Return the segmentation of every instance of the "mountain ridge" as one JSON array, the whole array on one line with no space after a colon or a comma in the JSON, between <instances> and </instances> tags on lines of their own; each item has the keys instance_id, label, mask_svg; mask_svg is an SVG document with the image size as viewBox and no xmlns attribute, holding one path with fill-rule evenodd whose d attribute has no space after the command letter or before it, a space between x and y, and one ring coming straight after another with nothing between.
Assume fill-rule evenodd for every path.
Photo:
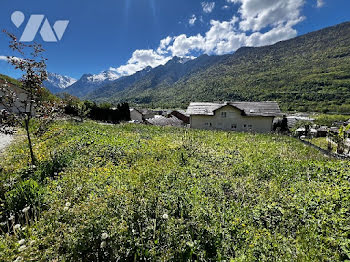
<instances>
[{"instance_id":1,"label":"mountain ridge","mask_svg":"<svg viewBox=\"0 0 350 262\"><path fill-rule=\"evenodd\" d=\"M257 47L242 47L234 53L221 56L213 56L203 55L195 59L181 63L181 58L175 57L164 65L140 71L130 76L125 76L88 90L82 98L102 102L118 103L124 101L149 107L186 107L190 101L214 101L237 100L252 101L275 100L279 102L284 110L317 111L345 111L350 112L350 72L349 68L350 60L350 21L341 24L326 28L267 46Z\"/></svg>"},{"instance_id":2,"label":"mountain ridge","mask_svg":"<svg viewBox=\"0 0 350 262\"><path fill-rule=\"evenodd\" d=\"M43 85L50 91L54 94L58 93L75 83L77 80L71 77L49 72L48 74L48 78L47 80L43 82Z\"/></svg>"}]
</instances>

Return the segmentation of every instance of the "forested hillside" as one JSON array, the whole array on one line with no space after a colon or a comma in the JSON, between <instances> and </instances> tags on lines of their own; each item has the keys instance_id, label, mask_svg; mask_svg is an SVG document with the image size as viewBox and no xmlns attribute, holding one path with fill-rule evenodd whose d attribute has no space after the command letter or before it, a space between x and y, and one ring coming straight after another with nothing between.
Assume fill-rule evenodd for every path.
<instances>
[{"instance_id":1,"label":"forested hillside","mask_svg":"<svg viewBox=\"0 0 350 262\"><path fill-rule=\"evenodd\" d=\"M175 66L170 67L169 64L151 70L141 78L125 84L127 77L101 88L90 94L88 98L99 101L108 101L112 102L127 101L139 104L168 107L173 106L187 106L190 101L241 100L257 101L262 100L278 100L284 110L319 111L326 111L350 112L350 23L348 22L305 35L270 46L254 48L241 48L235 54L218 57L202 56L195 60L185 63L179 63ZM177 72L187 72L180 75L176 77ZM168 63L174 63L173 59ZM167 69L165 74L163 68Z\"/></svg>"}]
</instances>

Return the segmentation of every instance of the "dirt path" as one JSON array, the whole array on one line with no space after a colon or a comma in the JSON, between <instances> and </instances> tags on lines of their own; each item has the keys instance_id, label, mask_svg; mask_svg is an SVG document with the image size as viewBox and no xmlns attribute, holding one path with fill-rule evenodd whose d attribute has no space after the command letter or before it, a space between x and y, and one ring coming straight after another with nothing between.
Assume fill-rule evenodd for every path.
<instances>
[{"instance_id":1,"label":"dirt path","mask_svg":"<svg viewBox=\"0 0 350 262\"><path fill-rule=\"evenodd\" d=\"M10 145L14 138L12 135L7 135L0 133L0 153L9 145Z\"/></svg>"}]
</instances>

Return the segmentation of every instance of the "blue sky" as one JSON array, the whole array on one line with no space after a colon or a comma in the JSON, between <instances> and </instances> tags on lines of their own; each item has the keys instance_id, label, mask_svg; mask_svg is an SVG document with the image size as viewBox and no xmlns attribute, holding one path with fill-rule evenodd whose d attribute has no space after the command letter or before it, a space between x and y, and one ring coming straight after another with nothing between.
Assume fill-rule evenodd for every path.
<instances>
[{"instance_id":1,"label":"blue sky","mask_svg":"<svg viewBox=\"0 0 350 262\"><path fill-rule=\"evenodd\" d=\"M39 33L34 40L43 43L48 61L48 71L78 78L85 73L97 74L104 70L110 69L118 76L132 74L148 65L155 66L165 63L175 55L192 57L205 53L213 55L231 53L241 46L259 46L273 43L329 26L350 20L350 0L223 0L213 1L179 0L174 1L166 0L49 0L2 0L2 7L0 11L0 29L6 29L20 37L31 14L44 14L52 27L56 20L69 20L69 24L61 40L54 43L43 42ZM13 70L1 56L12 55L8 47L8 40L2 32L0 38L0 73L19 78L20 72ZM26 16L23 24L18 28L11 22L11 14L15 11L20 11Z\"/></svg>"}]
</instances>

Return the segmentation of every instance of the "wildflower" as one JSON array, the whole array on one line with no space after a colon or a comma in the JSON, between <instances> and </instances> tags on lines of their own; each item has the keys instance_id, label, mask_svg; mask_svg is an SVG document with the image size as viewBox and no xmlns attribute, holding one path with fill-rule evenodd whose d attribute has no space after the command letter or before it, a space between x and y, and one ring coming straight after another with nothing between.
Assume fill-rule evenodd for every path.
<instances>
[{"instance_id":1,"label":"wildflower","mask_svg":"<svg viewBox=\"0 0 350 262\"><path fill-rule=\"evenodd\" d=\"M17 259L13 261L15 262L18 262L23 261L23 258L19 256L20 257L15 258Z\"/></svg>"},{"instance_id":2,"label":"wildflower","mask_svg":"<svg viewBox=\"0 0 350 262\"><path fill-rule=\"evenodd\" d=\"M26 227L22 227L22 231L25 231L26 229Z\"/></svg>"},{"instance_id":3,"label":"wildflower","mask_svg":"<svg viewBox=\"0 0 350 262\"><path fill-rule=\"evenodd\" d=\"M165 220L169 218L168 214L163 214L162 218L163 216L163 220L164 218Z\"/></svg>"},{"instance_id":4,"label":"wildflower","mask_svg":"<svg viewBox=\"0 0 350 262\"><path fill-rule=\"evenodd\" d=\"M192 241L188 241L186 244L191 248L195 247L194 246L194 243Z\"/></svg>"},{"instance_id":5,"label":"wildflower","mask_svg":"<svg viewBox=\"0 0 350 262\"><path fill-rule=\"evenodd\" d=\"M102 241L100 246L103 250L105 248L107 244L106 241Z\"/></svg>"},{"instance_id":6,"label":"wildflower","mask_svg":"<svg viewBox=\"0 0 350 262\"><path fill-rule=\"evenodd\" d=\"M22 211L24 213L26 213L30 210L30 206L25 207Z\"/></svg>"},{"instance_id":7,"label":"wildflower","mask_svg":"<svg viewBox=\"0 0 350 262\"><path fill-rule=\"evenodd\" d=\"M31 246L35 244L36 241L35 240L31 240L29 243Z\"/></svg>"},{"instance_id":8,"label":"wildflower","mask_svg":"<svg viewBox=\"0 0 350 262\"><path fill-rule=\"evenodd\" d=\"M64 210L66 211L70 208L71 204L72 203L68 202L65 204Z\"/></svg>"},{"instance_id":9,"label":"wildflower","mask_svg":"<svg viewBox=\"0 0 350 262\"><path fill-rule=\"evenodd\" d=\"M16 230L21 228L21 225L20 224L16 224L13 228Z\"/></svg>"},{"instance_id":10,"label":"wildflower","mask_svg":"<svg viewBox=\"0 0 350 262\"><path fill-rule=\"evenodd\" d=\"M27 248L25 247L27 246L24 245L20 246L18 250L20 251L18 252L21 252L25 250Z\"/></svg>"},{"instance_id":11,"label":"wildflower","mask_svg":"<svg viewBox=\"0 0 350 262\"><path fill-rule=\"evenodd\" d=\"M35 169L36 167L36 165L32 165L32 169Z\"/></svg>"},{"instance_id":12,"label":"wildflower","mask_svg":"<svg viewBox=\"0 0 350 262\"><path fill-rule=\"evenodd\" d=\"M102 233L102 237L101 235L102 240L106 240L109 236L108 233Z\"/></svg>"},{"instance_id":13,"label":"wildflower","mask_svg":"<svg viewBox=\"0 0 350 262\"><path fill-rule=\"evenodd\" d=\"M22 246L23 245L25 244L26 240L24 239L20 239L22 240L18 241L18 244Z\"/></svg>"},{"instance_id":14,"label":"wildflower","mask_svg":"<svg viewBox=\"0 0 350 262\"><path fill-rule=\"evenodd\" d=\"M15 218L12 214L9 218L9 221L11 221L15 220Z\"/></svg>"}]
</instances>

